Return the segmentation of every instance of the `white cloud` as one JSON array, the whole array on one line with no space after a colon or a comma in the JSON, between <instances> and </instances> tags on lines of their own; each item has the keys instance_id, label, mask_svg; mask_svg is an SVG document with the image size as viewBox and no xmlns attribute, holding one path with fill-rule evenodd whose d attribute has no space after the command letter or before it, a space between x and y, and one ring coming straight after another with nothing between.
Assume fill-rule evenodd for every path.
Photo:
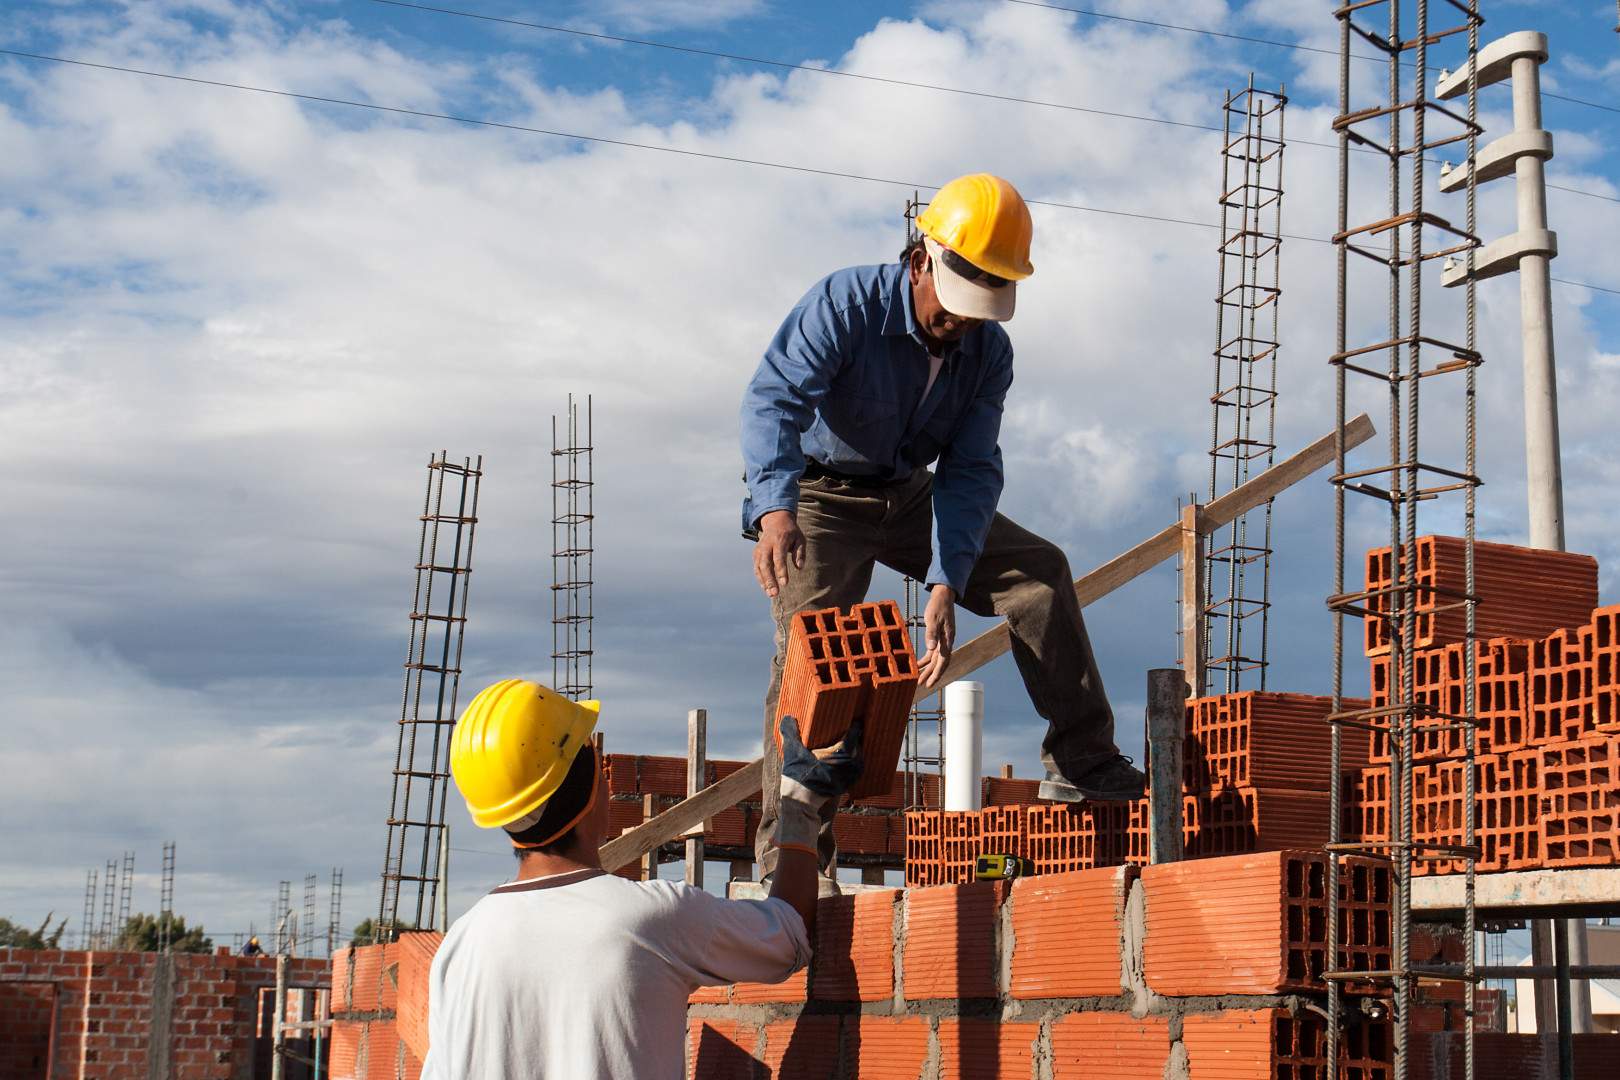
<instances>
[{"instance_id":1,"label":"white cloud","mask_svg":"<svg viewBox=\"0 0 1620 1080\"><path fill-rule=\"evenodd\" d=\"M8 62L0 72L0 244L8 253L0 321L0 399L15 522L4 573L8 657L29 737L25 784L0 795L0 817L30 839L6 874L15 917L75 901L83 870L126 847L179 838L205 923L224 929L261 916L276 880L345 865L355 913L372 907L426 452L488 455L467 645L467 691L510 672L549 672L549 418L569 391L596 393L598 680L609 747L675 752L687 707L709 706L716 753L744 755L755 741L769 630L737 530L736 404L762 344L808 284L837 266L894 256L905 189L396 117L102 72ZM656 125L618 89L572 94L519 55L449 62L365 37L339 21L293 28L279 10L218 3L200 30L184 5L132 5L119 23L52 15L64 54L483 117L699 151L928 183L979 167L1007 173L1033 198L1213 220L1217 138L1160 126L863 84L804 72L728 75ZM1205 446L1215 236L1200 229L1037 207L1036 273L1012 327L1019 365L1005 432L1008 514L1051 534L1090 566L1166 523ZM856 70L1210 122L1227 72L1204 38L976 3L933 20L883 20L831 62ZM1586 296L1559 292L1560 359L1573 392L1564 414L1572 544L1619 560L1598 500L1619 392ZM1280 443L1289 450L1328 428L1333 274L1331 249L1302 240L1287 242ZM1483 288L1481 338L1491 350L1485 405L1488 520L1509 533L1518 519L1515 289ZM1140 669L1168 658L1170 588L1156 578L1092 612L1092 628L1119 701L1139 695ZM1289 230L1322 237L1332 229L1333 154L1301 147L1289 155ZM1569 272L1600 277L1617 230L1610 216L1563 223ZM1035 720L1008 677L993 757L1033 769ZM1279 548L1316 555L1327 527L1325 484L1309 482ZM1281 686L1315 689L1327 654L1290 636L1276 644ZM1280 617L1319 627L1324 580L1307 578L1278 600ZM1304 81L1289 128L1316 138L1331 116ZM1511 192L1481 199L1487 232L1508 227ZM1382 305L1370 297L1351 312L1357 334L1373 334ZM668 24L697 8L675 4L653 13ZM1134 712L1119 705L1122 742L1134 737ZM1434 292L1435 326L1453 300Z\"/></svg>"}]
</instances>

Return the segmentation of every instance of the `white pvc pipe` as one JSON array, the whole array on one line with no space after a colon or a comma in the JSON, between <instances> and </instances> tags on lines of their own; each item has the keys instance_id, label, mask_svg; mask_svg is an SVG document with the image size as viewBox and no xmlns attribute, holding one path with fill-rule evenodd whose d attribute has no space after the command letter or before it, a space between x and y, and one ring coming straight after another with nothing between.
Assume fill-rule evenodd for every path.
<instances>
[{"instance_id":1,"label":"white pvc pipe","mask_svg":"<svg viewBox=\"0 0 1620 1080\"><path fill-rule=\"evenodd\" d=\"M976 811L981 809L982 738L984 711L982 682L959 681L947 685L944 695L945 720L944 773L944 809L956 811Z\"/></svg>"}]
</instances>

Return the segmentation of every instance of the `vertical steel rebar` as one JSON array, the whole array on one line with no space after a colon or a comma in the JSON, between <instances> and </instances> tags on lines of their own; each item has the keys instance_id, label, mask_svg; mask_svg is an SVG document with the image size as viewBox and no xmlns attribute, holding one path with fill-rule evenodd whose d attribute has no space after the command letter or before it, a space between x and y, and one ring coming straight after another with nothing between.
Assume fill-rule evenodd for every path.
<instances>
[{"instance_id":1,"label":"vertical steel rebar","mask_svg":"<svg viewBox=\"0 0 1620 1080\"><path fill-rule=\"evenodd\" d=\"M169 953L172 941L172 931L175 869L175 843L171 841L163 844L160 910L158 925L158 952Z\"/></svg>"},{"instance_id":2,"label":"vertical steel rebar","mask_svg":"<svg viewBox=\"0 0 1620 1080\"><path fill-rule=\"evenodd\" d=\"M343 872L341 868L333 867L331 873L329 888L329 916L326 940L326 954L329 958L337 948L342 932L341 922L342 900L342 886Z\"/></svg>"},{"instance_id":3,"label":"vertical steel rebar","mask_svg":"<svg viewBox=\"0 0 1620 1080\"><path fill-rule=\"evenodd\" d=\"M284 880L278 882L277 896L272 914L272 924L275 935L275 954L279 957L288 953L292 945L295 928L292 924L293 918L290 902L290 881Z\"/></svg>"},{"instance_id":4,"label":"vertical steel rebar","mask_svg":"<svg viewBox=\"0 0 1620 1080\"><path fill-rule=\"evenodd\" d=\"M1424 272L1430 261L1478 249L1471 178L1465 227L1459 229L1425 207L1425 157L1439 147L1465 143L1472 159L1479 131L1473 72L1477 64L1478 3L1448 0L1464 23L1431 31L1428 0L1418 0L1404 19L1400 0L1382 0L1387 20L1379 31L1357 23L1356 16L1381 6L1375 1L1341 6L1334 15L1340 22L1339 196L1335 378L1336 413L1335 524L1334 640L1332 768L1336 777L1343 766L1342 724L1381 727L1390 747L1387 833L1344 842L1341 791L1336 784L1329 796L1328 941L1337 944L1341 935L1340 858L1350 853L1388 859L1392 872L1391 970L1358 977L1390 984L1394 1080L1405 1080L1416 1061L1410 1019L1420 977L1460 980L1466 988L1465 1076L1473 1075L1475 950L1474 867L1476 852L1474 544L1476 499L1476 306L1471 285L1463 308L1464 343L1451 344L1424 329ZM1413 963L1411 883L1416 869L1436 860L1460 863L1464 875L1466 955L1461 976L1422 969ZM1445 607L1464 609L1466 661L1460 716L1417 694L1418 616ZM1465 564L1462 589L1419 582L1419 504L1460 493L1464 501ZM1347 499L1351 493L1375 497L1388 512L1389 570L1382 585L1346 592ZM1342 441L1348 410L1348 375L1354 373L1383 384L1388 410L1387 462L1372 468L1349 470ZM1346 711L1343 698L1344 618L1351 615L1372 621L1366 638L1388 648L1389 700L1370 708ZM1420 400L1426 378L1465 372L1461 406L1465 458L1460 468L1423 460L1423 448L1446 442L1424 432ZM1458 31L1466 31L1470 106L1464 118L1430 100L1429 48L1456 41ZM1349 340L1355 289L1351 254L1382 267L1386 313L1383 338L1358 347ZM1374 220L1353 224L1351 144L1385 156L1387 204ZM1437 823L1430 809L1419 820L1419 778L1427 785L1438 769L1462 769L1461 822ZM1383 102L1356 101L1350 67L1352 34L1380 50L1387 60ZM1328 1061L1339 1062L1346 1016L1343 981L1354 976L1330 947ZM1445 381L1429 387L1449 407ZM1374 370L1369 361L1384 352L1385 370ZM1447 412L1431 429L1456 423ZM1383 141L1362 129L1383 126ZM1410 142L1402 142L1408 113Z\"/></svg>"},{"instance_id":5,"label":"vertical steel rebar","mask_svg":"<svg viewBox=\"0 0 1620 1080\"><path fill-rule=\"evenodd\" d=\"M593 681L594 559L594 483L592 429L593 396L585 396L584 424L580 422L579 401L570 393L563 425L565 434L559 443L557 416L552 417L552 559L553 689L575 701L591 697Z\"/></svg>"},{"instance_id":6,"label":"vertical steel rebar","mask_svg":"<svg viewBox=\"0 0 1620 1080\"><path fill-rule=\"evenodd\" d=\"M1283 121L1286 98L1282 91L1256 89L1252 73L1244 89L1224 95L1216 314L1208 502L1250 480L1257 462L1268 469L1275 457L1275 410L1279 334ZM1195 685L1195 694L1214 689L1230 694L1243 688L1244 674L1253 673L1263 689L1266 675L1271 545L1271 502L1257 512L1252 535L1249 514L1241 515L1210 538L1203 558L1205 568L1200 610L1202 666L1210 686Z\"/></svg>"},{"instance_id":7,"label":"vertical steel rebar","mask_svg":"<svg viewBox=\"0 0 1620 1080\"><path fill-rule=\"evenodd\" d=\"M925 808L927 802L926 777L934 776L939 798L943 797L944 733L943 690L914 704L908 721L903 764L905 809ZM921 582L908 576L903 579L903 615L917 656L922 656L925 630L923 613L926 606L926 591Z\"/></svg>"},{"instance_id":8,"label":"vertical steel rebar","mask_svg":"<svg viewBox=\"0 0 1620 1080\"><path fill-rule=\"evenodd\" d=\"M80 949L87 951L97 948L97 936L95 922L95 909L97 892L98 872L94 869L87 871L86 887L80 933Z\"/></svg>"},{"instance_id":9,"label":"vertical steel rebar","mask_svg":"<svg viewBox=\"0 0 1620 1080\"><path fill-rule=\"evenodd\" d=\"M450 781L448 769L449 732L455 723L482 468L482 455L452 463L443 451L430 457L421 522L403 700L399 724L382 883L374 940L389 941L399 932L402 906L411 912L412 926L432 929L438 883L439 835L443 827ZM424 715L423 700L426 694L432 715ZM404 899L407 884L415 894ZM452 485L447 507L446 484Z\"/></svg>"},{"instance_id":10,"label":"vertical steel rebar","mask_svg":"<svg viewBox=\"0 0 1620 1080\"><path fill-rule=\"evenodd\" d=\"M106 865L103 886L102 908L99 922L100 928L99 949L116 949L116 934L114 926L119 864L118 860L110 860Z\"/></svg>"}]
</instances>

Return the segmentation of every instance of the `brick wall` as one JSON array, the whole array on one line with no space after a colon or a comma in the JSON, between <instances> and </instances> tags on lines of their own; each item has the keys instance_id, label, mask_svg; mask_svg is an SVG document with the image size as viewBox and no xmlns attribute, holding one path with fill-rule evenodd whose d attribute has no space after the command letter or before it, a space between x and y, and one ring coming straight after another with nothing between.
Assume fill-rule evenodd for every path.
<instances>
[{"instance_id":1,"label":"brick wall","mask_svg":"<svg viewBox=\"0 0 1620 1080\"><path fill-rule=\"evenodd\" d=\"M331 960L331 984L333 988L331 1043L328 1074L332 1080L419 1080L423 1059L401 1035L406 1035L425 1052L426 1000L426 969L441 934L435 933L406 934L403 942L340 949ZM402 968L407 982L402 990Z\"/></svg>"},{"instance_id":2,"label":"brick wall","mask_svg":"<svg viewBox=\"0 0 1620 1080\"><path fill-rule=\"evenodd\" d=\"M697 1080L802 1076L867 1080L945 1080L953 1077L1154 1080L1164 1076L1260 1080L1321 1076L1324 1030L1311 1006L1323 1002L1318 976L1325 962L1325 855L1311 851L1283 851L1203 860L1143 871L1129 865L1041 875L1011 883L960 884L868 893L824 902L809 973L778 985L750 984L703 990L689 1005L688 1074ZM1370 873L1341 875L1347 904L1367 917L1346 920L1341 959L1356 966L1380 967L1389 931L1388 886ZM1361 1080L1385 1080L1390 1075L1388 1026L1373 1021L1344 1050ZM859 972L863 994L850 993L850 971Z\"/></svg>"},{"instance_id":3,"label":"brick wall","mask_svg":"<svg viewBox=\"0 0 1620 1080\"><path fill-rule=\"evenodd\" d=\"M275 986L274 957L244 957L219 954L175 954L0 949L0 1025L18 1037L5 1036L0 1076L66 1080L149 1080L155 1076L180 1080L257 1080L268 1075L269 1032L260 1025L262 991ZM323 988L329 985L325 960L296 958L289 964L288 985ZM37 1063L46 998L55 1002L43 1029L50 1064Z\"/></svg>"}]
</instances>

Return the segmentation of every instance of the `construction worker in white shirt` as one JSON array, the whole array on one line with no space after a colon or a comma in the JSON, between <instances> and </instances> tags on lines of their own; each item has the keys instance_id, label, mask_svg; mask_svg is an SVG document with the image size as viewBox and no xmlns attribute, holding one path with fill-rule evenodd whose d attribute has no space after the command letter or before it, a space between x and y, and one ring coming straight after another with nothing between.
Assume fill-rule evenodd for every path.
<instances>
[{"instance_id":1,"label":"construction worker in white shirt","mask_svg":"<svg viewBox=\"0 0 1620 1080\"><path fill-rule=\"evenodd\" d=\"M607 833L608 793L590 736L600 711L597 701L573 702L534 682L512 679L485 688L466 708L452 735L450 768L476 825L505 831L520 862L516 878L482 898L450 927L430 969L429 1044L423 1080L512 1077L582 1080L631 1077L676 1080L684 1076L687 997L700 986L783 980L808 963L814 932L818 878L816 842L823 806L848 791L862 771L860 721L837 749L812 753L804 747L796 721L784 717L778 861L767 900L731 901L674 881L629 881L603 871L597 852Z\"/></svg>"}]
</instances>

